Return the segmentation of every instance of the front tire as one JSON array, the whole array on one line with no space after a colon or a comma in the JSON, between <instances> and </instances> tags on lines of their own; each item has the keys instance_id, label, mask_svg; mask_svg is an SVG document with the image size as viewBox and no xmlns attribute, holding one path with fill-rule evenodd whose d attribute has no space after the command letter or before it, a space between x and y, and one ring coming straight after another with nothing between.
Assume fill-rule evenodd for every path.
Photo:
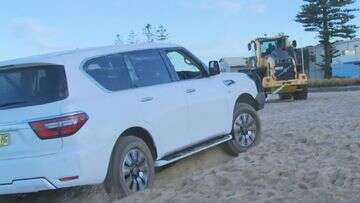
<instances>
[{"instance_id":1,"label":"front tire","mask_svg":"<svg viewBox=\"0 0 360 203\"><path fill-rule=\"evenodd\" d=\"M307 88L303 88L301 91L295 92L293 96L295 100L306 100L308 97L308 90Z\"/></svg>"},{"instance_id":2,"label":"front tire","mask_svg":"<svg viewBox=\"0 0 360 203\"><path fill-rule=\"evenodd\" d=\"M240 153L245 152L249 149L259 144L261 137L261 123L258 115L254 108L247 104L241 103L236 106L233 118L233 122L232 133L233 139L227 142L225 146L226 151L231 155L236 156Z\"/></svg>"},{"instance_id":3,"label":"front tire","mask_svg":"<svg viewBox=\"0 0 360 203\"><path fill-rule=\"evenodd\" d=\"M149 188L153 185L155 173L154 170L154 161L151 153L148 147L144 141L134 136L125 136L120 138L113 151L110 165L108 175L105 182L105 187L112 196L116 198L120 198L125 197L133 193L142 191Z\"/></svg>"}]
</instances>

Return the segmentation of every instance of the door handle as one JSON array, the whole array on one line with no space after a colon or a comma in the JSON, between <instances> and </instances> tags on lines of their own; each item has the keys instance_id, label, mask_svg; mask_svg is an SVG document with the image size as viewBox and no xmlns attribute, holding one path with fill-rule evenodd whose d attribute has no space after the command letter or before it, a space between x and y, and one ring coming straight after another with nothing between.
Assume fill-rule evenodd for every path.
<instances>
[{"instance_id":1,"label":"door handle","mask_svg":"<svg viewBox=\"0 0 360 203\"><path fill-rule=\"evenodd\" d=\"M191 93L196 92L196 89L190 89L186 90L186 93Z\"/></svg>"},{"instance_id":2,"label":"door handle","mask_svg":"<svg viewBox=\"0 0 360 203\"><path fill-rule=\"evenodd\" d=\"M145 97L141 99L141 102L148 102L153 100L155 98L151 97Z\"/></svg>"}]
</instances>

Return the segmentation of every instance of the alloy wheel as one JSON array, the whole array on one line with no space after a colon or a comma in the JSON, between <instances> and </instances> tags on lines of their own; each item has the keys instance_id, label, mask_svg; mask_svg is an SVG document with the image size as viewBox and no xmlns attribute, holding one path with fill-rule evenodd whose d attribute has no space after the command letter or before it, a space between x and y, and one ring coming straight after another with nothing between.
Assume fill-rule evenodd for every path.
<instances>
[{"instance_id":1,"label":"alloy wheel","mask_svg":"<svg viewBox=\"0 0 360 203\"><path fill-rule=\"evenodd\" d=\"M256 122L252 115L248 113L241 113L235 120L233 128L234 135L234 139L243 147L248 147L254 143L255 141L256 134L257 129Z\"/></svg>"},{"instance_id":2,"label":"alloy wheel","mask_svg":"<svg viewBox=\"0 0 360 203\"><path fill-rule=\"evenodd\" d=\"M121 172L124 179L128 188L133 192L137 192L145 190L148 186L149 174L149 166L146 157L142 151L136 148L129 150L125 156L124 160L122 164L122 170Z\"/></svg>"}]
</instances>

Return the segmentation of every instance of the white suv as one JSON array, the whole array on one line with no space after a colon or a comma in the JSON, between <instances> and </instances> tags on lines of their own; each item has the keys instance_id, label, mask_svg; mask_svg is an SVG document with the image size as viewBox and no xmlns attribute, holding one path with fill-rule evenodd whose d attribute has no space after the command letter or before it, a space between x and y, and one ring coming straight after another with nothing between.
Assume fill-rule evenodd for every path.
<instances>
[{"instance_id":1,"label":"white suv","mask_svg":"<svg viewBox=\"0 0 360 203\"><path fill-rule=\"evenodd\" d=\"M256 112L264 107L264 95L258 92L257 84L245 74L237 73L219 73L218 62L211 61L208 68L197 58L184 48L169 44L149 44L145 45L104 47L64 52L13 60L0 63L0 194L24 193L83 185L105 183L106 189L115 194L126 195L150 187L154 180L154 168L163 166L213 146L225 143L227 151L234 155L244 151L257 144L260 138L260 121Z\"/></svg>"}]
</instances>

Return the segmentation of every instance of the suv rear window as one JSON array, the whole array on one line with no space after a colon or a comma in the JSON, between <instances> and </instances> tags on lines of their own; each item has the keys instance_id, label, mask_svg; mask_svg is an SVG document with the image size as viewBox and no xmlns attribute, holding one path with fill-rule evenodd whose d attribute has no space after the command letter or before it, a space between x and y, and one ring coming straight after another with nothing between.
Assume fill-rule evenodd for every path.
<instances>
[{"instance_id":1,"label":"suv rear window","mask_svg":"<svg viewBox=\"0 0 360 203\"><path fill-rule=\"evenodd\" d=\"M135 73L134 76L134 81L136 85L141 87L167 83L171 82L170 75L164 62L161 56L158 52L154 51L142 51L140 52L136 52L128 53L127 56L130 62L129 67L130 71Z\"/></svg>"},{"instance_id":2,"label":"suv rear window","mask_svg":"<svg viewBox=\"0 0 360 203\"><path fill-rule=\"evenodd\" d=\"M46 66L38 66L22 68L18 68L3 70L0 69L0 110L28 106L39 105L62 100L68 97L68 93L67 82L63 66L53 65L48 65Z\"/></svg>"},{"instance_id":3,"label":"suv rear window","mask_svg":"<svg viewBox=\"0 0 360 203\"><path fill-rule=\"evenodd\" d=\"M85 65L84 69L95 81L108 90L112 91L116 91L128 89L132 88L132 82L127 67L121 54L115 54L113 55L105 56L89 60Z\"/></svg>"}]
</instances>

